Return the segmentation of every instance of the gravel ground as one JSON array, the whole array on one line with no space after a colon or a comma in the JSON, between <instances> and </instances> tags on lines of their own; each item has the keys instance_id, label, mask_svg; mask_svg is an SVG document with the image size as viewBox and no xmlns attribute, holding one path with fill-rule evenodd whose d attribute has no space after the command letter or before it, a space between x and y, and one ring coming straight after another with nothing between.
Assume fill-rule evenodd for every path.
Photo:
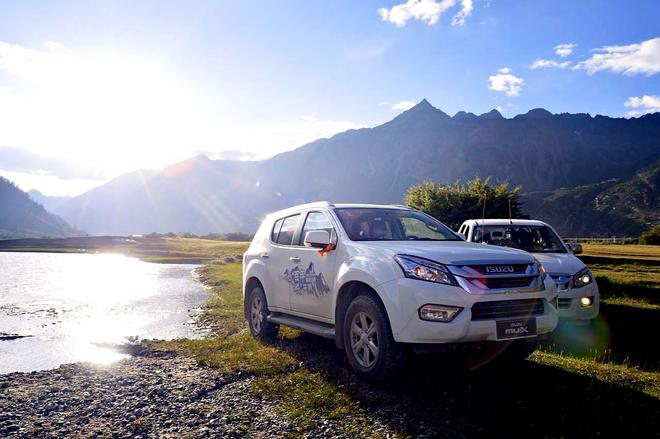
<instances>
[{"instance_id":1,"label":"gravel ground","mask_svg":"<svg viewBox=\"0 0 660 439\"><path fill-rule=\"evenodd\" d=\"M261 401L251 396L249 391L254 378L238 375L222 375L212 369L200 366L192 359L178 356L173 353L153 351L145 347L133 348L133 357L108 366L99 366L83 363L64 365L52 370L27 373L13 373L0 376L0 437L177 437L281 437L294 432L310 437L337 437L342 435L333 421L321 420L304 431L299 431L279 416L274 409L277 401Z\"/></svg>"}]
</instances>

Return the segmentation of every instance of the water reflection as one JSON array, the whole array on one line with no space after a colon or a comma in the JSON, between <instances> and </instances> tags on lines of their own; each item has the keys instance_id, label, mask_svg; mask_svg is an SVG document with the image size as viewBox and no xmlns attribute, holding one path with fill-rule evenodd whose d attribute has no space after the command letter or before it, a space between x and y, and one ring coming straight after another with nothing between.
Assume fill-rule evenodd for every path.
<instances>
[{"instance_id":1,"label":"water reflection","mask_svg":"<svg viewBox=\"0 0 660 439\"><path fill-rule=\"evenodd\" d=\"M74 361L89 361L106 364L124 356L100 343L123 343L127 337L168 339L195 336L194 330L189 324L192 310L204 302L207 293L203 286L194 280L192 265L152 264L119 255L52 254L32 253L0 253L0 333L12 333L31 336L13 341L0 341L0 373L43 369Z\"/></svg>"}]
</instances>

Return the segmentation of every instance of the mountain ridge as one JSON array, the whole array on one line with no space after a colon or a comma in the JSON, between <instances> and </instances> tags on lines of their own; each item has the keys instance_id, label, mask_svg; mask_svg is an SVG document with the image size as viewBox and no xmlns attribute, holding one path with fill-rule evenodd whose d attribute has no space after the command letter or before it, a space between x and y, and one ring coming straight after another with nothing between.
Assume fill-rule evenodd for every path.
<instances>
[{"instance_id":1,"label":"mountain ridge","mask_svg":"<svg viewBox=\"0 0 660 439\"><path fill-rule=\"evenodd\" d=\"M68 224L61 218L47 211L43 206L32 199L29 194L21 190L10 180L0 177L0 239L47 237L62 237L79 236L84 234Z\"/></svg>"},{"instance_id":2,"label":"mountain ridge","mask_svg":"<svg viewBox=\"0 0 660 439\"><path fill-rule=\"evenodd\" d=\"M521 117L505 118L496 110L474 118L452 117L423 100L419 104L376 127L351 130L311 142L263 161L244 161L214 160L199 156L173 165L162 171L136 178L121 177L65 203L55 211L92 233L139 233L176 231L196 233L239 231L253 232L265 213L302 202L323 199L340 202L402 203L407 187L429 180L445 184L481 176L522 186L525 192L551 191L559 188L593 184L613 178L628 179L645 166L660 159L660 117L650 116L628 119L580 114L553 114L543 109L531 110ZM122 179L128 183L117 184Z\"/></svg>"}]
</instances>

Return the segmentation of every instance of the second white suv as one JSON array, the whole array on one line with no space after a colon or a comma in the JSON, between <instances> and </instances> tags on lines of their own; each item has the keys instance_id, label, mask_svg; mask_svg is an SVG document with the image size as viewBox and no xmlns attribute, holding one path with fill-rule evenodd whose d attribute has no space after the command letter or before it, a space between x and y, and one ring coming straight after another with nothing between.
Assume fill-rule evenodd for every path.
<instances>
[{"instance_id":1,"label":"second white suv","mask_svg":"<svg viewBox=\"0 0 660 439\"><path fill-rule=\"evenodd\" d=\"M416 350L461 345L485 345L505 348L512 357L524 358L533 352L537 338L554 330L558 321L553 283L537 260L527 252L468 243L431 216L406 207L347 204L333 204L322 202L297 206L271 214L263 222L243 258L243 277L245 313L252 335L264 339L274 338L280 325L287 325L335 340L338 347L345 349L350 365L360 376L375 380L383 379L398 368L405 346Z\"/></svg>"},{"instance_id":2,"label":"second white suv","mask_svg":"<svg viewBox=\"0 0 660 439\"><path fill-rule=\"evenodd\" d=\"M583 262L575 255L582 252L581 244L565 244L553 228L548 224L538 220L508 219L472 219L464 222L458 232L471 242L510 247L527 251L543 264L548 274L555 282L558 295L557 299L559 318L571 323L587 324L598 316L600 304L599 289L594 276Z\"/></svg>"}]
</instances>

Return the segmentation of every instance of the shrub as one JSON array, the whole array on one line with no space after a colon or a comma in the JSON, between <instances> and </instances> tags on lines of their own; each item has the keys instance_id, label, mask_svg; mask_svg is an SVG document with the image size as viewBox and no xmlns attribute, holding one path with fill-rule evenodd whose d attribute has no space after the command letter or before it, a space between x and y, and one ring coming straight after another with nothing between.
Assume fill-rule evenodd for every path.
<instances>
[{"instance_id":1,"label":"shrub","mask_svg":"<svg viewBox=\"0 0 660 439\"><path fill-rule=\"evenodd\" d=\"M642 234L639 240L640 244L651 245L660 245L660 223L648 231Z\"/></svg>"}]
</instances>

